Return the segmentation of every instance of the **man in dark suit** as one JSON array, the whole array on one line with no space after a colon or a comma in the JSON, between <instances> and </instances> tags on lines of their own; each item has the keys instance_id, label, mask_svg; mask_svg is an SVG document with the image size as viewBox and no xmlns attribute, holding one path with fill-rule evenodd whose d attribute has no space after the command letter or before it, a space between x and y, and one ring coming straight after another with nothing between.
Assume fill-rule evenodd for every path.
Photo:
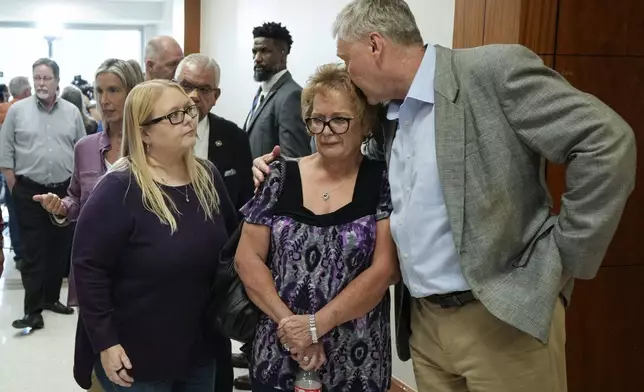
<instances>
[{"instance_id":1,"label":"man in dark suit","mask_svg":"<svg viewBox=\"0 0 644 392\"><path fill-rule=\"evenodd\" d=\"M290 73L287 69L287 57L290 52L293 41L289 31L280 24L271 22L253 29L254 43L253 47L254 61L254 79L261 84L253 101L251 109L244 124L244 128L249 136L252 154L254 158L270 152L275 145L280 145L283 154L290 157L308 156L311 152L311 139L306 130L301 113L301 95L302 87L294 81Z\"/></svg>"},{"instance_id":2,"label":"man in dark suit","mask_svg":"<svg viewBox=\"0 0 644 392\"><path fill-rule=\"evenodd\" d=\"M214 60L203 54L191 54L183 59L177 68L175 79L183 88L199 108L198 138L195 147L195 153L197 157L211 161L216 167L224 180L228 192L233 203L238 211L252 197L254 190L251 172L252 160L248 136L234 123L209 112L221 94L219 87L220 75L220 68ZM233 388L233 369L231 360L231 340L222 335L216 342L218 349L215 392L230 392Z\"/></svg>"}]
</instances>

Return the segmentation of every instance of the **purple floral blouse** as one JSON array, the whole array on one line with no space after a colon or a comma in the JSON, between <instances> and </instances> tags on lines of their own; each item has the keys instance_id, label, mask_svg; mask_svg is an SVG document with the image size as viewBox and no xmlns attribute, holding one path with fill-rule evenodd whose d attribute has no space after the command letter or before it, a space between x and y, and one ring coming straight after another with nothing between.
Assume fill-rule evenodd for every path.
<instances>
[{"instance_id":1,"label":"purple floral blouse","mask_svg":"<svg viewBox=\"0 0 644 392\"><path fill-rule=\"evenodd\" d=\"M309 314L317 312L334 298L371 264L375 248L377 220L389 218L392 208L385 164L364 158L358 174L352 202L332 214L316 215L303 206L301 180L298 163L294 160L279 160L273 163L268 178L253 198L242 209L246 222L271 227L271 237L268 261L279 296L295 314ZM364 316L335 328L322 338L327 361L319 373L326 391L389 391L391 376L390 301L388 291L382 301ZM254 381L263 385L292 392L294 378L299 366L281 346L276 331L277 326L268 316L263 316L257 328L251 354L251 371Z\"/></svg>"}]
</instances>

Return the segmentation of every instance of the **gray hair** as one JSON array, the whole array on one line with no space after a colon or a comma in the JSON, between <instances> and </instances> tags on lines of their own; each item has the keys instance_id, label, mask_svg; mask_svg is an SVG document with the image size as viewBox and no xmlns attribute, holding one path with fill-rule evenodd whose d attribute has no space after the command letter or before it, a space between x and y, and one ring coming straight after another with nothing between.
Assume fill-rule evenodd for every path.
<instances>
[{"instance_id":1,"label":"gray hair","mask_svg":"<svg viewBox=\"0 0 644 392\"><path fill-rule=\"evenodd\" d=\"M162 35L151 38L146 45L145 50L145 60L151 59L152 60L157 61L162 52L169 46L176 45L179 49L181 48L177 41L173 38L166 35Z\"/></svg>"},{"instance_id":2,"label":"gray hair","mask_svg":"<svg viewBox=\"0 0 644 392\"><path fill-rule=\"evenodd\" d=\"M216 61L212 58L204 54L198 53L194 53L185 57L179 64L175 73L175 79L179 80L179 77L183 71L183 68L187 65L195 65L212 71L214 75L215 79L215 86L219 87L221 72L220 67Z\"/></svg>"},{"instance_id":3,"label":"gray hair","mask_svg":"<svg viewBox=\"0 0 644 392\"><path fill-rule=\"evenodd\" d=\"M86 132L91 128L96 125L93 119L89 117L89 112L86 105L84 98L86 98L82 92L76 85L70 85L63 88L60 98L65 100L71 103L77 107L80 111L84 126L85 126Z\"/></svg>"},{"instance_id":4,"label":"gray hair","mask_svg":"<svg viewBox=\"0 0 644 392\"><path fill-rule=\"evenodd\" d=\"M13 77L9 83L9 90L10 94L14 97L22 95L26 90L31 88L31 86L28 77L23 76Z\"/></svg>"},{"instance_id":5,"label":"gray hair","mask_svg":"<svg viewBox=\"0 0 644 392\"><path fill-rule=\"evenodd\" d=\"M55 61L48 58L41 58L37 60L36 61L32 66L32 72L36 68L42 65L49 67L52 71L54 77L57 81L59 79L60 73L59 67L57 63Z\"/></svg>"},{"instance_id":6,"label":"gray hair","mask_svg":"<svg viewBox=\"0 0 644 392\"><path fill-rule=\"evenodd\" d=\"M397 44L406 46L423 45L424 43L414 16L406 1L402 0L354 0L343 8L336 18L333 27L333 37L348 42L354 42L363 39L369 34L375 32Z\"/></svg>"},{"instance_id":7,"label":"gray hair","mask_svg":"<svg viewBox=\"0 0 644 392\"><path fill-rule=\"evenodd\" d=\"M60 98L61 98L75 105L83 114L87 112L85 106L83 99L83 95L80 89L72 84L68 86L64 87L61 93Z\"/></svg>"}]
</instances>

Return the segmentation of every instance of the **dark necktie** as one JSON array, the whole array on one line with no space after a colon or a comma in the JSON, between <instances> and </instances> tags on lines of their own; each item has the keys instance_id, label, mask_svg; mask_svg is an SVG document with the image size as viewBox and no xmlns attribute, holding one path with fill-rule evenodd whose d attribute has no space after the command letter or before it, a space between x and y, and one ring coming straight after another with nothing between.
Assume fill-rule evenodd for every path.
<instances>
[{"instance_id":1,"label":"dark necktie","mask_svg":"<svg viewBox=\"0 0 644 392\"><path fill-rule=\"evenodd\" d=\"M254 96L253 104L251 110L251 115L254 113L258 106L262 103L264 98L262 94L262 88L260 87L255 97Z\"/></svg>"}]
</instances>

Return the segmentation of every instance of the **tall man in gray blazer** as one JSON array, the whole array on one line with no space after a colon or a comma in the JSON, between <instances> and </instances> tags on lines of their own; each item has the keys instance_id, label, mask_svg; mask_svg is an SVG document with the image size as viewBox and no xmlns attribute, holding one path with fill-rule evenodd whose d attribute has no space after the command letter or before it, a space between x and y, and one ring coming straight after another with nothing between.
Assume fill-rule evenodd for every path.
<instances>
[{"instance_id":1,"label":"tall man in gray blazer","mask_svg":"<svg viewBox=\"0 0 644 392\"><path fill-rule=\"evenodd\" d=\"M528 49L517 45L497 45L455 51L438 46L425 46L410 8L404 0L354 0L340 12L334 25L338 54L345 62L354 82L364 91L371 103L389 102L382 146L366 145L366 155L380 155L388 161L392 200L391 231L396 243L404 282L396 287L397 348L400 359L412 358L418 387L423 392L554 392L567 391L565 357L565 304L569 302L574 279L593 279L619 222L626 201L634 186L636 155L633 131L615 112L594 97L576 90ZM544 181L544 161L567 164L567 187L559 216L551 216L552 201ZM261 180L268 156L254 160L256 180Z\"/></svg>"},{"instance_id":2,"label":"tall man in gray blazer","mask_svg":"<svg viewBox=\"0 0 644 392\"><path fill-rule=\"evenodd\" d=\"M254 60L254 79L261 84L254 98L252 106L244 125L244 129L248 132L253 158L269 153L278 144L286 155L293 157L307 156L311 153L311 138L308 134L301 113L301 106L300 102L302 87L294 81L290 73L287 69L287 58L293 43L291 35L285 27L278 23L270 22L254 28L253 32L254 40L253 50Z\"/></svg>"}]
</instances>

